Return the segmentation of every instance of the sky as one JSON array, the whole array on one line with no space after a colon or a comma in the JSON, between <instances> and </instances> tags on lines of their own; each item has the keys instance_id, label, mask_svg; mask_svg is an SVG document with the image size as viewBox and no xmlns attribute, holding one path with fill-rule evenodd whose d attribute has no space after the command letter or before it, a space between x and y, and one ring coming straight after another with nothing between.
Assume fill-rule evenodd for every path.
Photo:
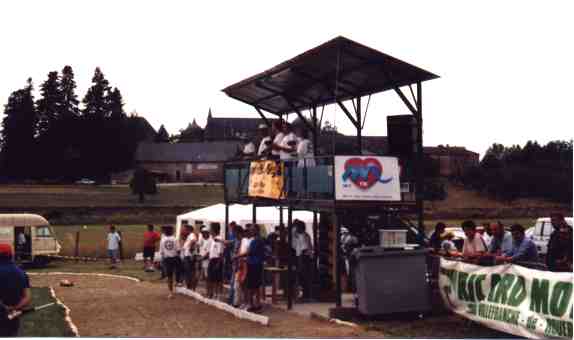
<instances>
[{"instance_id":1,"label":"sky","mask_svg":"<svg viewBox=\"0 0 574 340\"><path fill-rule=\"evenodd\" d=\"M572 139L572 98L574 85L573 1L282 1L68 1L0 1L0 34L2 46L0 54L0 104L5 105L11 92L25 86L26 79L31 76L36 87L46 80L48 72L70 65L74 69L80 99L86 94L95 68L100 67L111 85L119 88L124 98L126 112L136 111L158 129L163 123L170 134L176 133L195 119L203 127L210 107L215 117L259 117L252 107L226 96L221 89L278 64L337 36L341 35L437 74L440 78L423 83L424 146L444 144L463 146L482 155L492 143L524 145L527 140L547 141ZM372 96L363 135L386 135L386 115L410 113L393 91ZM324 119L334 123L340 132L354 135L355 131L338 107L332 105L325 108Z\"/></svg>"}]
</instances>

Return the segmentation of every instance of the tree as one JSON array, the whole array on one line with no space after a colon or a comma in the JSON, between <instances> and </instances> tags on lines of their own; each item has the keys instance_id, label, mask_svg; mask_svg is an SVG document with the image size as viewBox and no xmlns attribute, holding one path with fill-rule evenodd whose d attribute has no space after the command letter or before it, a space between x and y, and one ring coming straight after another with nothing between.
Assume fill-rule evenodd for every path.
<instances>
[{"instance_id":1,"label":"tree","mask_svg":"<svg viewBox=\"0 0 574 340\"><path fill-rule=\"evenodd\" d=\"M58 73L57 71L48 72L48 79L40 85L40 90L41 98L37 100L36 105L39 119L38 126L38 132L40 138L44 143L50 129L54 127L55 123L61 116L61 111L63 107L63 95L61 91L60 83Z\"/></svg>"},{"instance_id":2,"label":"tree","mask_svg":"<svg viewBox=\"0 0 574 340\"><path fill-rule=\"evenodd\" d=\"M121 120L127 118L126 114L123 108L124 105L122 96L120 91L118 88L114 88L108 95L106 98L109 106L109 117L114 120Z\"/></svg>"},{"instance_id":3,"label":"tree","mask_svg":"<svg viewBox=\"0 0 574 340\"><path fill-rule=\"evenodd\" d=\"M99 67L96 67L92 81L93 85L88 90L82 102L84 103L85 107L83 111L83 116L87 118L102 119L109 117L110 113L109 106L109 96L110 88L109 83L105 78Z\"/></svg>"},{"instance_id":4,"label":"tree","mask_svg":"<svg viewBox=\"0 0 574 340\"><path fill-rule=\"evenodd\" d=\"M60 82L60 87L62 95L62 105L61 114L65 120L66 119L71 117L75 117L79 116L79 110L78 106L79 102L76 93L75 94L76 84L74 79L74 75L72 67L67 65L63 68L61 77Z\"/></svg>"},{"instance_id":5,"label":"tree","mask_svg":"<svg viewBox=\"0 0 574 340\"><path fill-rule=\"evenodd\" d=\"M35 168L37 165L33 160L31 156L35 154L38 118L32 93L33 87L31 78L29 78L26 87L16 91L11 94L5 107L1 135L1 143L4 162L3 166L4 170L4 174L10 177L22 179L32 177L35 173Z\"/></svg>"},{"instance_id":6,"label":"tree","mask_svg":"<svg viewBox=\"0 0 574 340\"><path fill-rule=\"evenodd\" d=\"M157 135L155 139L155 143L169 143L170 141L170 137L168 133L163 124L162 124L159 129Z\"/></svg>"}]
</instances>

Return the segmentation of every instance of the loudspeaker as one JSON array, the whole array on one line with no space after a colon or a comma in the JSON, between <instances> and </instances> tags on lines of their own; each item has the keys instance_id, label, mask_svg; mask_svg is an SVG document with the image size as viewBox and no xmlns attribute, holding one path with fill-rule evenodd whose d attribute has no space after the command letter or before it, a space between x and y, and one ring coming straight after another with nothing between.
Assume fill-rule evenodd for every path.
<instances>
[{"instance_id":1,"label":"loudspeaker","mask_svg":"<svg viewBox=\"0 0 574 340\"><path fill-rule=\"evenodd\" d=\"M417 145L417 123L416 118L412 115L395 115L393 116L387 116L387 127L388 135L389 153L394 156L409 157L413 155L416 151Z\"/></svg>"}]
</instances>

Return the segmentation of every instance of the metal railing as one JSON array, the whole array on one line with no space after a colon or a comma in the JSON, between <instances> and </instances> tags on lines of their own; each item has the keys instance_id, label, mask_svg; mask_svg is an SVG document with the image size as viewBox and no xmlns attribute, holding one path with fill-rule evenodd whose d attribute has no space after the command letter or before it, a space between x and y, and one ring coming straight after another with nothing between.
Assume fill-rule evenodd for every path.
<instances>
[{"instance_id":1,"label":"metal railing","mask_svg":"<svg viewBox=\"0 0 574 340\"><path fill-rule=\"evenodd\" d=\"M284 199L307 200L335 200L335 181L334 156L318 156L316 157L303 158L287 161L278 161L284 163L284 184L283 188L284 194ZM238 161L226 162L224 166L224 188L227 202L240 202L249 199L249 189L250 163L256 159L249 159ZM402 183L409 183L410 191L401 193L402 202L415 202L415 197L413 176L407 171L403 171Z\"/></svg>"}]
</instances>

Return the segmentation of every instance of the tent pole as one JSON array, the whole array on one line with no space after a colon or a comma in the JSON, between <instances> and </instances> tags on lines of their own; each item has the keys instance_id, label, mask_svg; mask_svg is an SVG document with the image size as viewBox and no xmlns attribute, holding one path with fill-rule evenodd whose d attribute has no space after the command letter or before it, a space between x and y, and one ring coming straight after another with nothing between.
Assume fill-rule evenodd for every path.
<instances>
[{"instance_id":1,"label":"tent pole","mask_svg":"<svg viewBox=\"0 0 574 340\"><path fill-rule=\"evenodd\" d=\"M224 239L227 240L229 239L229 234L228 236L229 227L228 229L229 223L229 205L226 201L225 206L225 230Z\"/></svg>"},{"instance_id":2,"label":"tent pole","mask_svg":"<svg viewBox=\"0 0 574 340\"><path fill-rule=\"evenodd\" d=\"M341 227L340 222L340 217L338 214L334 214L335 220L335 272L336 294L336 307L342 307L342 295L341 285L340 250L340 231Z\"/></svg>"},{"instance_id":3,"label":"tent pole","mask_svg":"<svg viewBox=\"0 0 574 340\"><path fill-rule=\"evenodd\" d=\"M318 216L316 211L313 211L313 265L311 273L311 299L316 298L316 293L314 288L316 279L318 276L317 258L318 252Z\"/></svg>"}]
</instances>

